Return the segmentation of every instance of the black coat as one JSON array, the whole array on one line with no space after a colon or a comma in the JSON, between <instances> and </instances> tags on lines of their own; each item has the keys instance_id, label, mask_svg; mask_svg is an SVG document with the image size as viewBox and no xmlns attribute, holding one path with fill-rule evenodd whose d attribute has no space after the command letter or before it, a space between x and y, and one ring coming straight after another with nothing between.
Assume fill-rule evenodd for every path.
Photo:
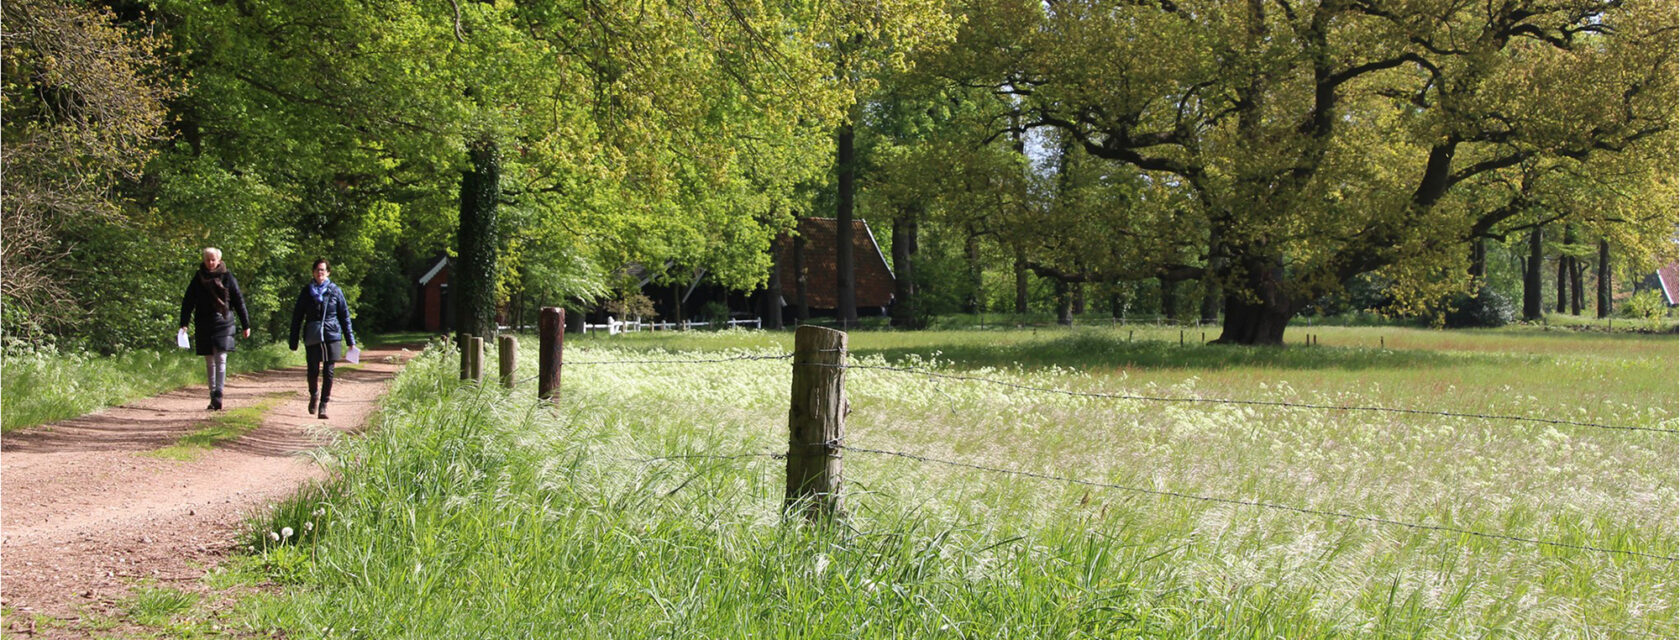
<instances>
[{"instance_id":1,"label":"black coat","mask_svg":"<svg viewBox=\"0 0 1680 640\"><path fill-rule=\"evenodd\" d=\"M213 273L205 271L202 266L189 282L182 302L179 326L186 326L190 321L194 328L195 352L199 355L211 355L217 351L235 351L235 338L236 328L249 327L249 319L243 296L236 279L225 268ZM219 280L227 293L227 310L219 314L211 285L204 284L206 279Z\"/></svg>"},{"instance_id":2,"label":"black coat","mask_svg":"<svg viewBox=\"0 0 1680 640\"><path fill-rule=\"evenodd\" d=\"M344 340L347 346L354 346L356 342L345 297L337 285L329 282L321 300L317 301L311 291L311 283L305 283L298 293L290 323L289 345L294 351L297 347L306 324L319 321L319 342L327 344Z\"/></svg>"}]
</instances>

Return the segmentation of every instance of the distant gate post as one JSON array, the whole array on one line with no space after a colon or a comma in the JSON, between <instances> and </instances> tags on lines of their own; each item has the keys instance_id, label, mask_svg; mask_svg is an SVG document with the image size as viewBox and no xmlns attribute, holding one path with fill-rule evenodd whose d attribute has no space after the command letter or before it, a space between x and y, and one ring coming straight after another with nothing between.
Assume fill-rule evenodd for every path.
<instances>
[{"instance_id":1,"label":"distant gate post","mask_svg":"<svg viewBox=\"0 0 1680 640\"><path fill-rule=\"evenodd\" d=\"M539 340L538 397L546 400L555 401L560 388L563 359L563 336L565 325L565 310L558 307L545 307L541 309L539 320Z\"/></svg>"},{"instance_id":2,"label":"distant gate post","mask_svg":"<svg viewBox=\"0 0 1680 640\"><path fill-rule=\"evenodd\" d=\"M513 335L505 334L498 337L498 355L500 380L503 387L510 389L514 388L517 350L516 339Z\"/></svg>"},{"instance_id":3,"label":"distant gate post","mask_svg":"<svg viewBox=\"0 0 1680 640\"><path fill-rule=\"evenodd\" d=\"M844 390L847 338L845 332L804 324L796 330L789 418L789 450L787 456L785 508L800 507L809 520L825 520L844 515L842 500L842 446L844 434L844 418L849 409Z\"/></svg>"}]
</instances>

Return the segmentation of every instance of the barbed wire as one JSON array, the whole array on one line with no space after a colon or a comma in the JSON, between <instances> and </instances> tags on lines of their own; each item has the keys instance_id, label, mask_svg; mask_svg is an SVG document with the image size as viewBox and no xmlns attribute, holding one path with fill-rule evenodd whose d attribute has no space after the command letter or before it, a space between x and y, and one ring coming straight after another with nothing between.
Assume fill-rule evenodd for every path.
<instances>
[{"instance_id":1,"label":"barbed wire","mask_svg":"<svg viewBox=\"0 0 1680 640\"><path fill-rule=\"evenodd\" d=\"M1040 473L1007 469L958 461L947 460L903 452L850 446L836 440L812 445L857 452L898 457L912 460L1010 475L1160 496L1255 507L1431 531L1450 533L1574 550L1641 557L1676 562L1680 558L1641 552L1566 543L1435 525L1408 522L1341 512L1290 506L1250 500L1212 497L1173 491L1148 489L1116 484L1083 480Z\"/></svg>"},{"instance_id":2,"label":"barbed wire","mask_svg":"<svg viewBox=\"0 0 1680 640\"><path fill-rule=\"evenodd\" d=\"M780 360L791 359L795 354L787 353L777 355L739 356L716 359L682 360L639 360L605 361L561 362L561 366L602 365L639 364L681 364L714 363L742 361L771 360Z\"/></svg>"},{"instance_id":3,"label":"barbed wire","mask_svg":"<svg viewBox=\"0 0 1680 640\"><path fill-rule=\"evenodd\" d=\"M1361 411L1529 422L1610 430L1680 434L1680 430L1649 427L1628 426L1513 415L1483 414L1375 406L1314 404L1278 401L1214 398L1178 397L1096 392L1074 391L1036 386L976 376L940 373L926 370L891 366L797 362L794 366L812 366L830 368L876 370L912 374L944 379L980 382L1023 390L1080 397L1159 402L1216 404L1352 411Z\"/></svg>"}]
</instances>

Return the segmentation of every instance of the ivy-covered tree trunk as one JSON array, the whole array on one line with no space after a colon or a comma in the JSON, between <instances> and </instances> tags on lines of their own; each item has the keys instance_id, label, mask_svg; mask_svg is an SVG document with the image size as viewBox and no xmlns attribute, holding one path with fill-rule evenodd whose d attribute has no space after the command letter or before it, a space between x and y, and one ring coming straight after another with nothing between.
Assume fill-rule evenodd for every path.
<instances>
[{"instance_id":1,"label":"ivy-covered tree trunk","mask_svg":"<svg viewBox=\"0 0 1680 640\"><path fill-rule=\"evenodd\" d=\"M1597 287L1597 318L1608 318L1612 310L1612 278L1610 268L1610 248L1607 238L1601 238L1598 244Z\"/></svg>"},{"instance_id":2,"label":"ivy-covered tree trunk","mask_svg":"<svg viewBox=\"0 0 1680 640\"><path fill-rule=\"evenodd\" d=\"M849 328L857 325L857 318L853 245L853 220L855 177L854 127L850 121L837 128L837 152L836 157L838 187L836 225L836 273L837 315L842 328Z\"/></svg>"},{"instance_id":3,"label":"ivy-covered tree trunk","mask_svg":"<svg viewBox=\"0 0 1680 640\"><path fill-rule=\"evenodd\" d=\"M1543 265L1542 247L1543 243L1543 232L1541 226L1537 226L1530 231L1529 246L1529 256L1525 259L1524 270L1524 290L1523 319L1531 321L1542 318L1541 269Z\"/></svg>"},{"instance_id":4,"label":"ivy-covered tree trunk","mask_svg":"<svg viewBox=\"0 0 1680 640\"><path fill-rule=\"evenodd\" d=\"M497 209L500 196L499 177L501 160L496 142L487 137L469 144L468 150L471 166L462 176L458 236L458 258L452 266L451 281L451 296L456 312L456 331L488 338L496 333L496 277L499 247Z\"/></svg>"}]
</instances>

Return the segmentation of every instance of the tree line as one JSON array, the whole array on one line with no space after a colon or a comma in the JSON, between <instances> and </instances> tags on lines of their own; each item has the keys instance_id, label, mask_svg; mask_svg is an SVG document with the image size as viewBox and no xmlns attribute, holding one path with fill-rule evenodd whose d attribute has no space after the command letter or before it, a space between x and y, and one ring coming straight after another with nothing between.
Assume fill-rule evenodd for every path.
<instances>
[{"instance_id":1,"label":"tree line","mask_svg":"<svg viewBox=\"0 0 1680 640\"><path fill-rule=\"evenodd\" d=\"M101 2L24 0L4 5L4 333L24 341L63 340L102 351L155 343L173 324L170 314L199 246L220 246L245 286L259 331L279 335L283 300L316 256L330 257L364 327L402 328L409 320L416 267L448 252L458 329L490 335L496 308L593 305L633 294L624 266L641 264L656 281L682 282L700 269L721 285L746 292L766 286L774 241L805 215L867 220L884 229L899 282L893 323L913 327L932 312L1053 306L1065 321L1092 296L1115 311L1188 312L1222 324L1220 343L1275 344L1298 312L1375 297L1396 313L1436 313L1525 287L1537 301L1542 264L1556 263L1567 307L1580 308L1589 263L1600 289L1674 252L1676 19L1672 2L1497 2L958 0L526 2L351 0ZM840 238L839 321L856 322L851 244Z\"/></svg>"}]
</instances>

